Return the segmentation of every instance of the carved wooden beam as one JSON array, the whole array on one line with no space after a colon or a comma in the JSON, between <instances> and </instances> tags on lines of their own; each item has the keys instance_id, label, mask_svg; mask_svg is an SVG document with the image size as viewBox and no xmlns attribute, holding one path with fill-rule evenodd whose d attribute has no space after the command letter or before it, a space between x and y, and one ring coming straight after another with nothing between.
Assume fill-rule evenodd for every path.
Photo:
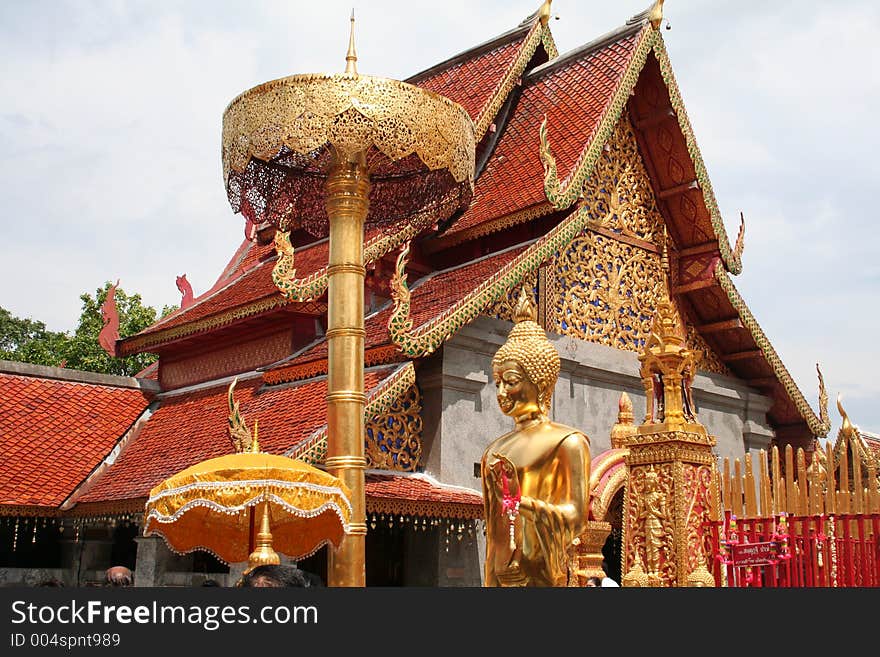
<instances>
[{"instance_id":1,"label":"carved wooden beam","mask_svg":"<svg viewBox=\"0 0 880 657\"><path fill-rule=\"evenodd\" d=\"M685 193L686 192L695 189L699 189L699 184L696 179L667 189L660 190L657 197L662 200Z\"/></svg>"},{"instance_id":2,"label":"carved wooden beam","mask_svg":"<svg viewBox=\"0 0 880 657\"><path fill-rule=\"evenodd\" d=\"M716 284L714 279L708 279L704 280L697 280L683 285L679 285L672 288L673 295L682 295L694 291L714 286Z\"/></svg>"},{"instance_id":3,"label":"carved wooden beam","mask_svg":"<svg viewBox=\"0 0 880 657\"><path fill-rule=\"evenodd\" d=\"M641 130L655 126L670 118L674 118L676 116L672 107L667 107L653 112L642 118L636 120L635 124L638 129Z\"/></svg>"},{"instance_id":4,"label":"carved wooden beam","mask_svg":"<svg viewBox=\"0 0 880 657\"><path fill-rule=\"evenodd\" d=\"M696 330L701 333L710 333L733 329L743 328L742 320L738 319L732 319L697 325Z\"/></svg>"},{"instance_id":5,"label":"carved wooden beam","mask_svg":"<svg viewBox=\"0 0 880 657\"><path fill-rule=\"evenodd\" d=\"M731 362L759 358L763 356L763 352L759 349L752 350L749 350L722 355L721 360L725 362Z\"/></svg>"},{"instance_id":6,"label":"carved wooden beam","mask_svg":"<svg viewBox=\"0 0 880 657\"><path fill-rule=\"evenodd\" d=\"M689 256L697 255L716 251L719 249L717 241L712 241L680 249L678 252L679 257L683 258Z\"/></svg>"}]
</instances>

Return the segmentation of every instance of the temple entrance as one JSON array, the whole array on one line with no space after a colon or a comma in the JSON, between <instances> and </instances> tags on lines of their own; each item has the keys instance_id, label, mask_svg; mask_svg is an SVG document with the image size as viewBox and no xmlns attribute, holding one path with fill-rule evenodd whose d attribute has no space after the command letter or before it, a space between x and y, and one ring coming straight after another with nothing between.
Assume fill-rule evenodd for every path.
<instances>
[{"instance_id":1,"label":"temple entrance","mask_svg":"<svg viewBox=\"0 0 880 657\"><path fill-rule=\"evenodd\" d=\"M608 569L607 576L621 584L622 576L621 568L622 556L623 518L624 498L624 490L622 486L612 499L604 520L611 525L611 531L602 548L602 555Z\"/></svg>"}]
</instances>

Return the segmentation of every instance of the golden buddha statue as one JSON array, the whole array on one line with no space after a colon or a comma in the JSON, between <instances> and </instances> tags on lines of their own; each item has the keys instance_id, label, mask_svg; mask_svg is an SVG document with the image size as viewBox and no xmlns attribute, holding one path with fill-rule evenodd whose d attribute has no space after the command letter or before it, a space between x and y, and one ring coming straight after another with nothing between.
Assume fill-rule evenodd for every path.
<instances>
[{"instance_id":1,"label":"golden buddha statue","mask_svg":"<svg viewBox=\"0 0 880 657\"><path fill-rule=\"evenodd\" d=\"M493 373L500 409L516 421L515 429L492 442L484 452L481 463L487 546L485 573L485 586L567 586L570 547L584 529L588 518L590 461L589 439L577 429L551 422L547 415L560 368L560 356L535 320L536 314L527 294L522 290L514 315L515 324L506 342L493 357Z\"/></svg>"}]
</instances>

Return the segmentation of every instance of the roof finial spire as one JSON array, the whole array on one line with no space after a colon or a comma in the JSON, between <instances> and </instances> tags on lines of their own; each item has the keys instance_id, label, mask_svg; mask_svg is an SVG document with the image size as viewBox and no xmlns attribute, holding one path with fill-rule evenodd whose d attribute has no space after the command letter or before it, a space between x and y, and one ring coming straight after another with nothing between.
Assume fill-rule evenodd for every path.
<instances>
[{"instance_id":1,"label":"roof finial spire","mask_svg":"<svg viewBox=\"0 0 880 657\"><path fill-rule=\"evenodd\" d=\"M653 28L658 30L663 20L663 8L664 0L656 0L656 1L650 10L649 19Z\"/></svg>"},{"instance_id":2,"label":"roof finial spire","mask_svg":"<svg viewBox=\"0 0 880 657\"><path fill-rule=\"evenodd\" d=\"M552 0L545 0L540 9L539 10L539 19L542 25L545 26L548 24L551 13L551 8Z\"/></svg>"},{"instance_id":3,"label":"roof finial spire","mask_svg":"<svg viewBox=\"0 0 880 657\"><path fill-rule=\"evenodd\" d=\"M354 9L352 9L350 20L351 25L350 30L350 36L348 50L346 56L346 63L345 74L358 75L356 64L357 58L355 47L355 39L354 35L355 21Z\"/></svg>"}]
</instances>

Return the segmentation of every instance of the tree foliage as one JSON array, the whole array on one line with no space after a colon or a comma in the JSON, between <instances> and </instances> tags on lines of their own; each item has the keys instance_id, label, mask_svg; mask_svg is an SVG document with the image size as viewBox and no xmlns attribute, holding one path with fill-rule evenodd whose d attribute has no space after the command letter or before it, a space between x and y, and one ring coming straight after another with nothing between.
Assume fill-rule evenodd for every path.
<instances>
[{"instance_id":1,"label":"tree foliage","mask_svg":"<svg viewBox=\"0 0 880 657\"><path fill-rule=\"evenodd\" d=\"M98 337L103 325L101 307L112 284L107 282L92 295L87 293L81 294L82 310L77 327L72 334L48 331L42 322L14 317L7 310L0 308L0 358L4 359L43 365L58 366L101 373L133 376L158 359L155 354L143 353L121 358L115 358L106 353L99 343ZM136 334L156 322L158 318L155 308L144 305L139 294L128 295L119 286L114 295L119 318L119 337L123 338ZM177 306L165 306L159 317L163 317L174 310Z\"/></svg>"}]
</instances>

